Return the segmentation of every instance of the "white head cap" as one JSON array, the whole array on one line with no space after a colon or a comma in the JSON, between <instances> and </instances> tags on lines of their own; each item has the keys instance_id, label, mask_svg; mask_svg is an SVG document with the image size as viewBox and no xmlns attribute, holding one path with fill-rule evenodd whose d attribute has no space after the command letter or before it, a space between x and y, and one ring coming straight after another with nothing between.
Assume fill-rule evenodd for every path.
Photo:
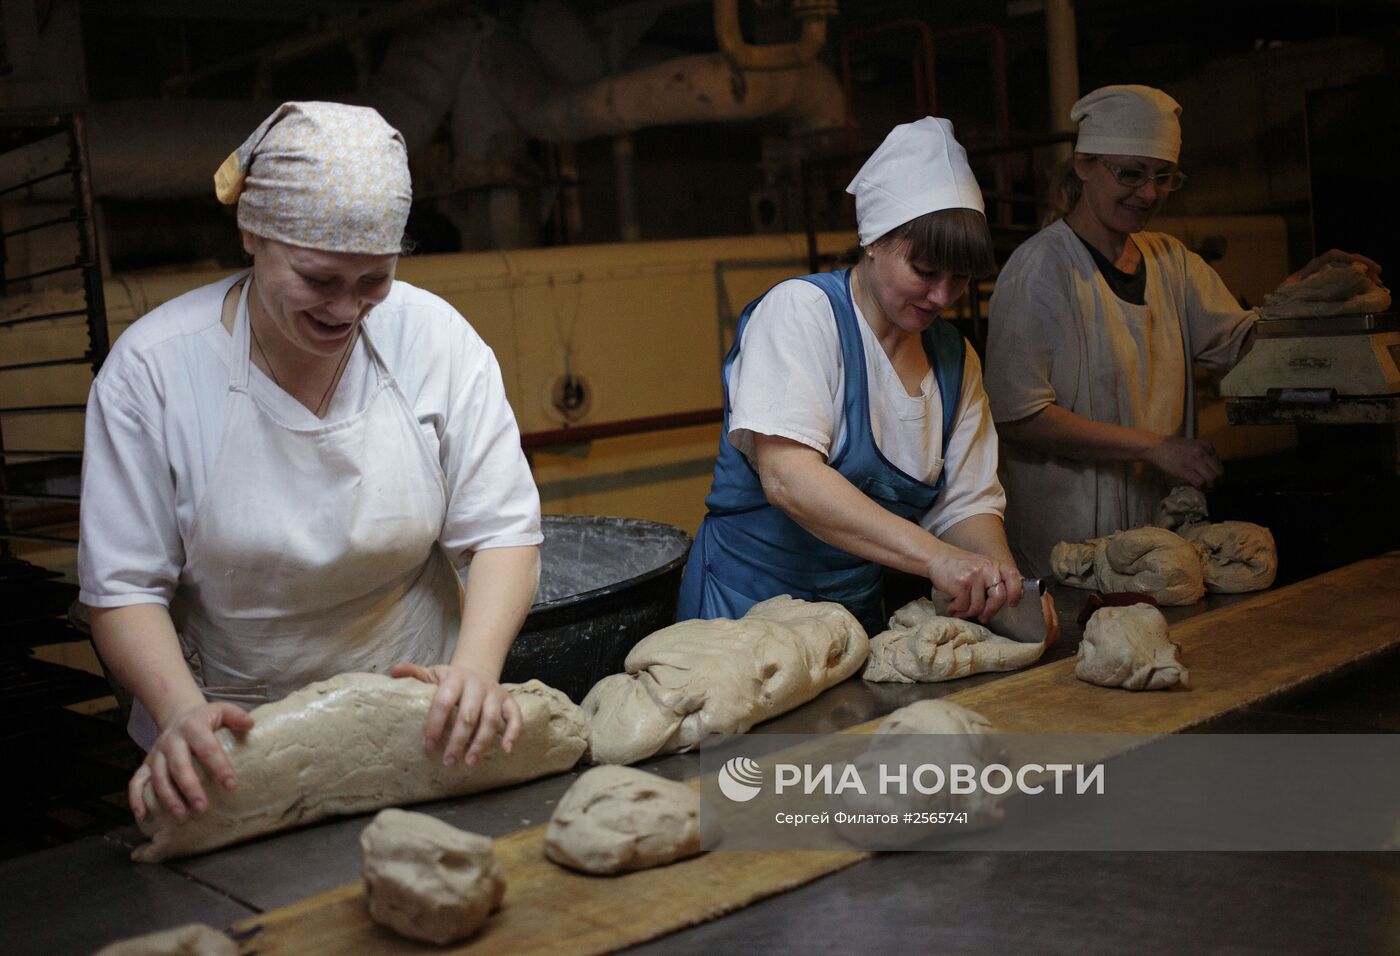
<instances>
[{"instance_id":1,"label":"white head cap","mask_svg":"<svg viewBox=\"0 0 1400 956\"><path fill-rule=\"evenodd\" d=\"M1139 85L1111 85L1096 90L1079 99L1071 108L1070 119L1080 125L1075 150L1081 153L1148 157L1173 162L1178 160L1181 142L1179 118L1181 107L1172 97L1155 88Z\"/></svg>"},{"instance_id":2,"label":"white head cap","mask_svg":"<svg viewBox=\"0 0 1400 956\"><path fill-rule=\"evenodd\" d=\"M955 139L951 122L943 118L926 117L916 122L896 126L861 168L846 191L855 196L859 239L862 246L867 246L895 228L930 212L959 207L984 212L982 195L968 163L966 151Z\"/></svg>"}]
</instances>

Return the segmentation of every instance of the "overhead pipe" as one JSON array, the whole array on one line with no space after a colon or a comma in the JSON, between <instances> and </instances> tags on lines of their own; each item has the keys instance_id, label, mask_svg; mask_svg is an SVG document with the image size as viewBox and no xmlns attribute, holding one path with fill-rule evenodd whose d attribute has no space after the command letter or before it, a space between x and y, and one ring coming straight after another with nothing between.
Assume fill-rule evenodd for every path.
<instances>
[{"instance_id":1,"label":"overhead pipe","mask_svg":"<svg viewBox=\"0 0 1400 956\"><path fill-rule=\"evenodd\" d=\"M762 71L794 69L812 62L825 45L827 37L827 19L836 15L838 9L836 0L792 0L794 14L802 23L801 35L797 41L784 44L755 45L745 42L741 29L737 0L714 0L713 17L716 35L721 52L728 61L740 70Z\"/></svg>"},{"instance_id":2,"label":"overhead pipe","mask_svg":"<svg viewBox=\"0 0 1400 956\"><path fill-rule=\"evenodd\" d=\"M552 96L518 118L528 135L543 140L572 142L599 136L615 136L647 127L671 124L740 121L776 117L788 119L794 133L803 134L839 128L842 123L841 89L833 73L818 61L790 69L740 72L721 54L699 54L679 58L612 77Z\"/></svg>"},{"instance_id":3,"label":"overhead pipe","mask_svg":"<svg viewBox=\"0 0 1400 956\"><path fill-rule=\"evenodd\" d=\"M1073 131L1069 115L1072 107L1079 97L1079 74L1077 58L1077 32L1073 0L1045 0L1044 10L1047 47L1050 120L1050 129L1057 131ZM1059 144L1053 150L1056 162L1068 159L1072 152L1070 144Z\"/></svg>"}]
</instances>

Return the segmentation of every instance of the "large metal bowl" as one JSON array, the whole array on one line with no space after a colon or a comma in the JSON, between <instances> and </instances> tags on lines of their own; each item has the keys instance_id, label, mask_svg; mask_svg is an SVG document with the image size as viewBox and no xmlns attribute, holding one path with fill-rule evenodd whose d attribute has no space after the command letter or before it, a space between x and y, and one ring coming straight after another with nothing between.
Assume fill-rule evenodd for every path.
<instances>
[{"instance_id":1,"label":"large metal bowl","mask_svg":"<svg viewBox=\"0 0 1400 956\"><path fill-rule=\"evenodd\" d=\"M626 655L641 638L674 622L679 586L691 539L684 530L645 520L593 516L544 516L541 580L535 603L505 662L501 680L518 683L535 677L579 702L599 679L622 670Z\"/></svg>"}]
</instances>

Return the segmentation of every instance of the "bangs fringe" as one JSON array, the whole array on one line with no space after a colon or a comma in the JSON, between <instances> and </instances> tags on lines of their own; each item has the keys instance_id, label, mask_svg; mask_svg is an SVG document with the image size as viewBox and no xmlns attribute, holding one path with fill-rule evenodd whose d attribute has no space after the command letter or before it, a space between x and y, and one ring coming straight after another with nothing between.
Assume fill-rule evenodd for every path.
<instances>
[{"instance_id":1,"label":"bangs fringe","mask_svg":"<svg viewBox=\"0 0 1400 956\"><path fill-rule=\"evenodd\" d=\"M907 261L949 274L985 278L997 272L992 241L985 215L973 209L955 208L927 213L886 233L878 242L894 242L907 244L905 255Z\"/></svg>"}]
</instances>

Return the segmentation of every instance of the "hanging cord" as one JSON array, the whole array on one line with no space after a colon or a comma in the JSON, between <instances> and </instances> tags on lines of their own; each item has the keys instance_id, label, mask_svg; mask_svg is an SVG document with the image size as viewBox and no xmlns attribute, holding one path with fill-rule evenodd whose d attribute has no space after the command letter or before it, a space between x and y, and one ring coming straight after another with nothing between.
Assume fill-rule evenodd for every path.
<instances>
[{"instance_id":1,"label":"hanging cord","mask_svg":"<svg viewBox=\"0 0 1400 956\"><path fill-rule=\"evenodd\" d=\"M581 312L581 304L584 285L582 274L577 274L573 284L576 288L572 311L566 326L561 323L562 317L560 308L558 283L555 275L550 274L549 281L553 320L559 343L563 352L564 368L563 392L561 402L566 418L582 406L586 397L584 387L574 374L572 368L574 336Z\"/></svg>"}]
</instances>

